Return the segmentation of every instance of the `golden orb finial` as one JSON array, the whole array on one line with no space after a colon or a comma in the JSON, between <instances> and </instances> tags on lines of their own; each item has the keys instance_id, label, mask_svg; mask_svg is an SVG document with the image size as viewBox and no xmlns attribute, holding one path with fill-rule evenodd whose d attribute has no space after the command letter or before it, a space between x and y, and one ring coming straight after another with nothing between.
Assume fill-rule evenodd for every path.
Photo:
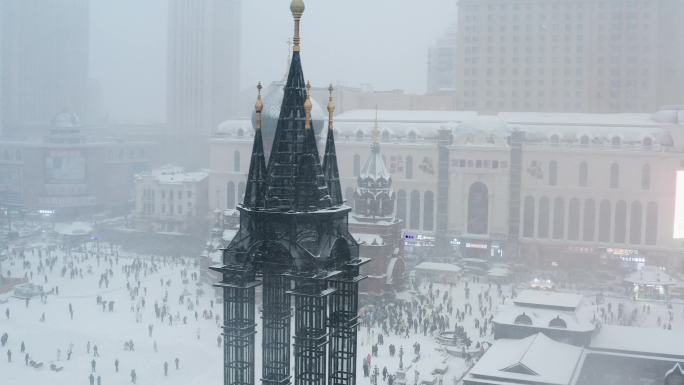
<instances>
[{"instance_id":1,"label":"golden orb finial","mask_svg":"<svg viewBox=\"0 0 684 385\"><path fill-rule=\"evenodd\" d=\"M306 114L305 129L310 129L311 127L311 113L312 109L311 94L311 85L310 81L307 81L306 90L307 88L306 95L306 99L303 106Z\"/></svg>"},{"instance_id":2,"label":"golden orb finial","mask_svg":"<svg viewBox=\"0 0 684 385\"><path fill-rule=\"evenodd\" d=\"M292 0L290 7L290 9L294 18L295 23L295 27L293 43L294 43L293 52L300 52L300 21L303 14L305 10L305 5L303 0Z\"/></svg>"},{"instance_id":3,"label":"golden orb finial","mask_svg":"<svg viewBox=\"0 0 684 385\"><path fill-rule=\"evenodd\" d=\"M329 94L329 99L328 103L327 108L329 115L329 128L332 129L333 127L333 116L335 109L335 105L333 101L333 87L332 83L331 83L328 88Z\"/></svg>"},{"instance_id":4,"label":"golden orb finial","mask_svg":"<svg viewBox=\"0 0 684 385\"><path fill-rule=\"evenodd\" d=\"M255 129L260 131L262 122L261 115L264 106L263 103L261 95L262 85L260 81L257 86L258 93L257 100L255 104L256 120Z\"/></svg>"}]
</instances>

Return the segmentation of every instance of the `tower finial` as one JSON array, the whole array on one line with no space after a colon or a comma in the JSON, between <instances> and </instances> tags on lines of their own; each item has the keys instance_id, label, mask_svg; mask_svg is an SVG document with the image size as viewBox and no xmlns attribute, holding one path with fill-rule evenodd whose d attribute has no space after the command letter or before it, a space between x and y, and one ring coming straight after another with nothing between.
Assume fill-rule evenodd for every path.
<instances>
[{"instance_id":1,"label":"tower finial","mask_svg":"<svg viewBox=\"0 0 684 385\"><path fill-rule=\"evenodd\" d=\"M375 109L375 116L374 125L372 133L372 140L373 144L379 144L380 132L378 124L378 108L376 104Z\"/></svg>"},{"instance_id":2,"label":"tower finial","mask_svg":"<svg viewBox=\"0 0 684 385\"><path fill-rule=\"evenodd\" d=\"M311 94L311 85L310 81L307 81L306 90L307 88L306 99L304 105L305 115L306 113L305 129L311 129L311 113L312 109Z\"/></svg>"},{"instance_id":3,"label":"tower finial","mask_svg":"<svg viewBox=\"0 0 684 385\"><path fill-rule=\"evenodd\" d=\"M258 92L257 100L255 104L256 120L255 129L260 131L262 123L261 114L263 110L263 106L264 107L261 95L262 86L261 82L258 82L257 88Z\"/></svg>"},{"instance_id":4,"label":"tower finial","mask_svg":"<svg viewBox=\"0 0 684 385\"><path fill-rule=\"evenodd\" d=\"M293 52L300 52L300 21L303 14L305 10L305 5L303 0L292 0L290 7L291 12L294 18L295 23L295 27L293 43L294 43Z\"/></svg>"},{"instance_id":5,"label":"tower finial","mask_svg":"<svg viewBox=\"0 0 684 385\"><path fill-rule=\"evenodd\" d=\"M332 83L331 83L328 88L329 94L329 101L327 107L327 108L329 115L329 129L333 129L333 116L335 109L335 105L333 101L333 87Z\"/></svg>"}]
</instances>

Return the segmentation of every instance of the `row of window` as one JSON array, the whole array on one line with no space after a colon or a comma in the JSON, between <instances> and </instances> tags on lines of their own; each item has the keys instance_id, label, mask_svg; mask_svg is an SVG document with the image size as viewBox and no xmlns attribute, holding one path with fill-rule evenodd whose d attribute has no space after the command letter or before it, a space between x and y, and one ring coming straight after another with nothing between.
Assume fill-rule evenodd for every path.
<instances>
[{"instance_id":1,"label":"row of window","mask_svg":"<svg viewBox=\"0 0 684 385\"><path fill-rule=\"evenodd\" d=\"M548 197L535 198L527 195L524 200L523 221L523 237L528 238L550 239L594 242L592 241L622 243L656 245L658 234L658 207L656 202L649 202L644 209L641 202L637 201L633 202L629 205L624 201L619 201L614 204L605 198L597 206L595 199L587 199L583 202L576 198L570 199L567 205L562 197L558 197L552 200Z\"/></svg>"},{"instance_id":2,"label":"row of window","mask_svg":"<svg viewBox=\"0 0 684 385\"><path fill-rule=\"evenodd\" d=\"M5 161L22 161L23 157L22 152L20 149L11 149L3 148L1 154L2 152L2 160Z\"/></svg>"},{"instance_id":3,"label":"row of window","mask_svg":"<svg viewBox=\"0 0 684 385\"><path fill-rule=\"evenodd\" d=\"M167 195L170 200L174 200L174 195L178 199L183 199L183 191L177 189L175 195L173 190L160 190L161 199L167 199ZM154 190L143 190L143 198L150 199L154 199L155 194ZM192 191L187 190L185 194L188 199L192 199Z\"/></svg>"},{"instance_id":4,"label":"row of window","mask_svg":"<svg viewBox=\"0 0 684 385\"><path fill-rule=\"evenodd\" d=\"M183 215L184 211L182 205L175 205L171 204L167 205L162 203L160 206L160 213L167 215ZM156 208L153 202L147 202L142 204L142 210L144 215L154 215L156 211ZM187 206L187 213L190 214L192 210L192 203L188 201Z\"/></svg>"},{"instance_id":5,"label":"row of window","mask_svg":"<svg viewBox=\"0 0 684 385\"><path fill-rule=\"evenodd\" d=\"M608 187L612 189L620 188L620 168L618 164L613 163L610 168L610 174L608 182ZM578 171L578 187L588 187L589 168L587 162L581 162ZM641 176L640 181L641 189L645 190L649 190L651 185L651 170L649 164L644 164L641 169ZM550 161L548 168L548 184L551 186L557 186L558 182L558 163L555 161ZM532 161L531 169L535 169L536 161Z\"/></svg>"}]
</instances>

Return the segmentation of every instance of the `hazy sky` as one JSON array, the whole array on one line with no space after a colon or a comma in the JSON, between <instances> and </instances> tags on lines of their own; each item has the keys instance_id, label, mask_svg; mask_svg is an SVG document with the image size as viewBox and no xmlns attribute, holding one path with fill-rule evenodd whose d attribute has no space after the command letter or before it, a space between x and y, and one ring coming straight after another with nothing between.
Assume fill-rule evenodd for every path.
<instances>
[{"instance_id":1,"label":"hazy sky","mask_svg":"<svg viewBox=\"0 0 684 385\"><path fill-rule=\"evenodd\" d=\"M348 85L370 84L376 89L404 89L410 92L424 92L426 87L427 67L427 49L447 28L455 19L455 0L348 0L342 1L320 0L306 0L307 9L302 22L302 53L305 75L315 85L326 84L331 81ZM113 120L133 122L162 122L165 115L167 0L92 0L91 57L91 77L100 82L105 109ZM286 40L292 35L292 20L289 10L289 0L244 0L242 15L242 88L250 87L259 80L266 83L283 76L287 54Z\"/></svg>"}]
</instances>

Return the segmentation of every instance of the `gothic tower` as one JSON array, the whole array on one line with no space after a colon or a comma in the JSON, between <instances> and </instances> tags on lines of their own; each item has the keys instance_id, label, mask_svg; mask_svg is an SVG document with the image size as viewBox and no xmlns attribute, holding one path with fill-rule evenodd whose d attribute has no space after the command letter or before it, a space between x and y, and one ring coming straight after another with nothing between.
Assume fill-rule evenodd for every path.
<instances>
[{"instance_id":1,"label":"gothic tower","mask_svg":"<svg viewBox=\"0 0 684 385\"><path fill-rule=\"evenodd\" d=\"M358 271L367 260L359 258L358 245L348 231L348 215L351 210L341 198L332 123L333 103L329 103L329 132L323 164L320 159L311 122L310 84L305 83L300 54L300 21L305 8L303 0L293 0L290 7L295 21L294 47L279 117L268 165L265 160L261 130L261 115L263 108L260 90L255 107L256 117L254 144L244 200L238 207L240 214L240 230L224 251L222 264L211 268L222 274L222 280L215 285L224 289L224 384L229 385L255 385L255 286L263 285L262 365L261 382L265 385L290 385L291 356L294 356L294 385L355 385L358 284L363 278ZM294 344L290 345L291 320L294 311Z\"/></svg>"}]
</instances>

